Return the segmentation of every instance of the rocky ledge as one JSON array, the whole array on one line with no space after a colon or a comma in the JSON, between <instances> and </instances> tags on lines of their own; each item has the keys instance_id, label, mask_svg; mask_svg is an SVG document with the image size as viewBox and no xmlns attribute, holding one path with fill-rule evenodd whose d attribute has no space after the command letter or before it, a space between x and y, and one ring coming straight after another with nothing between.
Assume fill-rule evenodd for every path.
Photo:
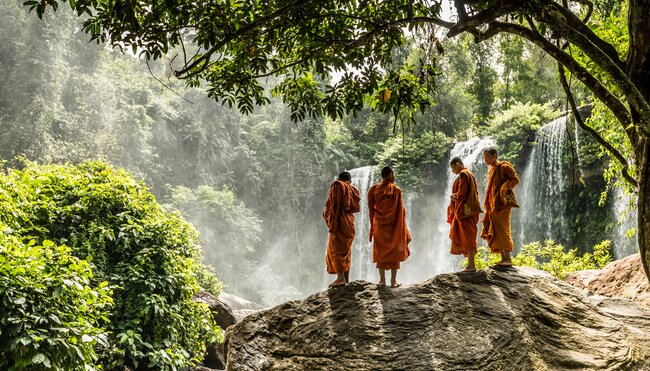
<instances>
[{"instance_id":1,"label":"rocky ledge","mask_svg":"<svg viewBox=\"0 0 650 371\"><path fill-rule=\"evenodd\" d=\"M355 281L343 287L315 294L304 300L290 302L252 314L226 332L225 347L228 370L259 370L278 369L377 370L396 369L419 370L471 370L494 369L502 370L621 369L642 369L650 367L650 308L641 303L625 299L588 296L582 291L543 272L526 268L502 270L487 269L474 273L443 274L423 282L395 289L381 287L364 281Z\"/></svg>"},{"instance_id":2,"label":"rocky ledge","mask_svg":"<svg viewBox=\"0 0 650 371\"><path fill-rule=\"evenodd\" d=\"M615 261L607 265L601 270L586 270L574 272L565 278L565 282L582 289L586 290L588 294L602 295L613 297L620 297L637 301L650 306L650 285L643 269L641 260L639 254L635 254Z\"/></svg>"}]
</instances>

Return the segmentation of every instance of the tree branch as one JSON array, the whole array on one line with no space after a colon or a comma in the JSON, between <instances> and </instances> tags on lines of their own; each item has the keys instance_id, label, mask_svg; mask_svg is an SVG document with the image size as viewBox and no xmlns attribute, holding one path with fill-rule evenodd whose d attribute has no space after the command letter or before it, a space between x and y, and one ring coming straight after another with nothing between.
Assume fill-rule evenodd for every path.
<instances>
[{"instance_id":1,"label":"tree branch","mask_svg":"<svg viewBox=\"0 0 650 371\"><path fill-rule=\"evenodd\" d=\"M627 107L584 67L568 54L547 40L539 34L520 25L500 22L491 22L486 32L481 33L479 41L490 38L501 32L511 33L522 37L530 41L539 47L564 66L580 80L600 100L608 107L617 118L625 130L632 123L632 119Z\"/></svg>"},{"instance_id":2,"label":"tree branch","mask_svg":"<svg viewBox=\"0 0 650 371\"><path fill-rule=\"evenodd\" d=\"M464 6L463 1L456 0L456 8L459 14L459 20L457 23L450 27L447 33L447 37L451 38L463 32L467 32L480 26L491 22L502 16L522 8L525 4L525 1L501 1L501 4L497 7L491 7L478 13L477 15L469 16L464 12ZM463 16L461 16L461 11L459 7L463 7Z\"/></svg>"},{"instance_id":3,"label":"tree branch","mask_svg":"<svg viewBox=\"0 0 650 371\"><path fill-rule=\"evenodd\" d=\"M301 6L301 3L306 2L303 0L297 0L288 4L265 16L259 18L236 31L226 36L214 45L201 56L189 65L184 66L181 70L175 70L174 73L178 78L183 78L182 76L190 71L201 63L207 60L218 50L234 39L256 29L259 26L282 14L296 6ZM201 70L207 66L205 62Z\"/></svg>"},{"instance_id":4,"label":"tree branch","mask_svg":"<svg viewBox=\"0 0 650 371\"><path fill-rule=\"evenodd\" d=\"M639 90L632 82L629 77L621 67L623 64L616 53L613 60L611 54L611 50L615 50L611 45L603 41L589 30L593 37L591 38L582 33L586 27L573 13L562 7L554 3L554 8L561 12L563 17L552 16L552 12L538 12L537 17L544 22L555 32L581 49L593 61L602 69L612 77L613 83L623 92L629 103L639 114L643 122L650 122L650 105ZM577 28L572 27L569 23L583 25ZM610 48L610 52L603 51L601 47ZM563 23L562 18L568 21ZM648 130L647 126L644 130Z\"/></svg>"},{"instance_id":5,"label":"tree branch","mask_svg":"<svg viewBox=\"0 0 650 371\"><path fill-rule=\"evenodd\" d=\"M590 28L586 26L585 21L580 19L572 12L568 9L557 4L553 5L562 15L566 22L562 22L560 18L554 18L554 22L548 22L551 29L555 22L563 23L579 34L577 35L584 37L587 41L595 46L607 56L619 69L624 70L625 68L625 63L621 60L617 50L613 46L596 35ZM569 40L567 36L571 36L574 34L569 34L561 33L562 36ZM542 16L550 16L550 13L546 12ZM573 44L580 45L579 43L575 42ZM539 12L538 16L542 14Z\"/></svg>"},{"instance_id":6,"label":"tree branch","mask_svg":"<svg viewBox=\"0 0 650 371\"><path fill-rule=\"evenodd\" d=\"M582 119L576 105L575 100L570 89L563 66L558 61L558 69L560 81L565 92L573 114L576 121L580 127L582 129L590 134L600 144L608 150L610 154L618 160L623 167L621 171L624 179L631 185L637 188L639 185L636 179L629 174L629 167L627 159L615 148L608 142L597 132L592 128L586 125Z\"/></svg>"}]
</instances>

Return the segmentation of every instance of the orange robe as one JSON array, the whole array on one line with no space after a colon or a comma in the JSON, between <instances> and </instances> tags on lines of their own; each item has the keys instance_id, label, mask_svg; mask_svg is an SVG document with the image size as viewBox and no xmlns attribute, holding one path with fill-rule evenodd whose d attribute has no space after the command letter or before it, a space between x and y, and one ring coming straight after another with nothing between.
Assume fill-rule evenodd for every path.
<instances>
[{"instance_id":1,"label":"orange robe","mask_svg":"<svg viewBox=\"0 0 650 371\"><path fill-rule=\"evenodd\" d=\"M499 163L495 166L491 166L488 172L488 184L487 186L484 205L486 210L483 220L483 226L481 234L481 238L486 240L492 253L500 253L501 250L508 251L514 251L514 243L511 236L511 228L510 223L512 206L508 203L514 201L514 193L511 192L520 181L512 165L505 161Z\"/></svg>"},{"instance_id":2,"label":"orange robe","mask_svg":"<svg viewBox=\"0 0 650 371\"><path fill-rule=\"evenodd\" d=\"M469 169L463 169L458 175L452 186L452 193L457 196L457 200L450 202L447 211L447 222L451 224L449 236L452 242L450 253L456 255L462 254L467 257L470 251L477 252L477 238L479 214L482 212L478 198L478 193L476 179Z\"/></svg>"},{"instance_id":3,"label":"orange robe","mask_svg":"<svg viewBox=\"0 0 650 371\"><path fill-rule=\"evenodd\" d=\"M360 211L360 198L359 191L348 183L336 180L330 187L328 197L323 214L325 220L329 231L329 235L326 256L326 261L327 271L332 274L344 273L350 271L351 257L351 249L355 234L354 213Z\"/></svg>"},{"instance_id":4,"label":"orange robe","mask_svg":"<svg viewBox=\"0 0 650 371\"><path fill-rule=\"evenodd\" d=\"M407 259L410 254L408 245L411 240L411 236L406 225L406 213L403 204L401 190L392 182L384 180L381 183L373 185L368 192L368 200L370 223L370 242L374 239L373 250L373 262L376 262L377 268L386 269L400 269L400 262Z\"/></svg>"}]
</instances>

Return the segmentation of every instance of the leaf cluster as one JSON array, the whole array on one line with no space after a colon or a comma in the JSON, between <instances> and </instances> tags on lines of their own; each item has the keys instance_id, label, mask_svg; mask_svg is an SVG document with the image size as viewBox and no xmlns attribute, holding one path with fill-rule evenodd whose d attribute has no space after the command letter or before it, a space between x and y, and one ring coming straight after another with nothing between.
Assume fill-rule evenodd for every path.
<instances>
[{"instance_id":1,"label":"leaf cluster","mask_svg":"<svg viewBox=\"0 0 650 371\"><path fill-rule=\"evenodd\" d=\"M26 162L22 170L10 169L3 174L0 184L0 218L9 234L22 242L34 240L37 245L51 246L48 240L55 244L70 246L69 253L92 264L92 276L88 273L89 284L83 284L92 287L106 281L113 290L111 297L113 302L106 326L108 333L107 342L98 347L99 363L110 369L122 366L179 369L198 362L202 356L207 342L214 340L219 335L218 328L213 324L207 306L192 301L192 296L199 290L195 275L200 268L200 249L196 244L197 235L192 226L175 213L165 213L144 185L122 170L117 170L102 162L85 162L76 166L64 165L42 165ZM30 316L31 312L24 310L22 316ZM99 299L101 291L93 292ZM46 274L37 279L47 280ZM21 338L29 333L20 333Z\"/></svg>"},{"instance_id":2,"label":"leaf cluster","mask_svg":"<svg viewBox=\"0 0 650 371\"><path fill-rule=\"evenodd\" d=\"M95 348L108 346L108 317L113 304L111 288L106 281L95 283L90 262L73 256L70 248L64 245L55 245L51 240L44 240L40 246L33 239L25 243L5 229L0 235L0 368L7 370L19 370L41 368L60 370L82 369L97 362L98 358Z\"/></svg>"},{"instance_id":3,"label":"leaf cluster","mask_svg":"<svg viewBox=\"0 0 650 371\"><path fill-rule=\"evenodd\" d=\"M566 250L562 245L556 243L552 239L548 239L543 244L538 241L524 245L519 253L511 259L515 266L526 266L545 271L560 279L564 279L568 275L573 272L581 270L597 269L601 269L613 260L610 253L611 247L611 241L605 240L595 245L592 253L585 253L582 255L578 255L577 250L573 249ZM486 247L480 246L476 256L476 265L477 269L482 269L495 264L500 258L498 254L491 254Z\"/></svg>"},{"instance_id":4,"label":"leaf cluster","mask_svg":"<svg viewBox=\"0 0 650 371\"><path fill-rule=\"evenodd\" d=\"M366 101L386 88L391 89L394 98L382 103L380 110L399 112L402 108L423 109L430 105L436 71L434 59L429 49L426 57L404 69L394 62L394 51L405 44L408 35L428 24L440 11L439 2L401 0L348 2L325 0L309 3L299 0L249 1L239 0L167 1L139 0L126 2L118 0L31 0L24 3L40 17L50 5L55 11L61 2L67 2L78 15L86 14L83 29L92 39L154 60L170 56L173 73L193 87L206 83L209 96L245 113L252 113L254 106L271 102L263 85L264 78L275 76L280 78L272 90L292 109L292 119L297 120L326 114L334 118L360 111ZM341 77L336 83L327 83L335 76ZM432 30L429 37L436 41L435 34Z\"/></svg>"},{"instance_id":5,"label":"leaf cluster","mask_svg":"<svg viewBox=\"0 0 650 371\"><path fill-rule=\"evenodd\" d=\"M500 149L499 157L514 163L521 156L534 145L536 131L544 124L558 116L558 112L554 111L551 107L549 103L541 104L521 103L517 102L491 120L484 134L493 138Z\"/></svg>"}]
</instances>

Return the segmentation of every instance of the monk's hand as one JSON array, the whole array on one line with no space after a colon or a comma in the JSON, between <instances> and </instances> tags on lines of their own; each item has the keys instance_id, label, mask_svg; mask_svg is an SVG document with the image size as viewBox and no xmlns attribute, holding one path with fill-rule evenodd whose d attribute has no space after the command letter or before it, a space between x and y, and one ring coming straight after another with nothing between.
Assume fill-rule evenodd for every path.
<instances>
[{"instance_id":1,"label":"monk's hand","mask_svg":"<svg viewBox=\"0 0 650 371\"><path fill-rule=\"evenodd\" d=\"M450 197L450 198L452 202L456 202L458 199L458 197L456 193L452 193Z\"/></svg>"}]
</instances>

